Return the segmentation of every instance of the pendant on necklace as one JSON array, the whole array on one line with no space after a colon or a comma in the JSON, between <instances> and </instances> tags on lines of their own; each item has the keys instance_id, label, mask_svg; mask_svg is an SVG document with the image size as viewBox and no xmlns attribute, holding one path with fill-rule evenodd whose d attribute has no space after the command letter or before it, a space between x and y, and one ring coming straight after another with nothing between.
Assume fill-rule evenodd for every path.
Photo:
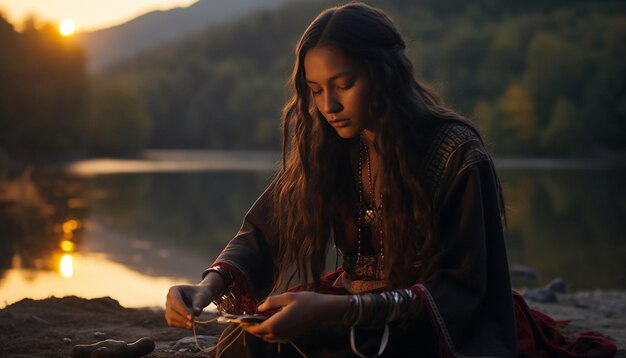
<instances>
[{"instance_id":1,"label":"pendant on necklace","mask_svg":"<svg viewBox=\"0 0 626 358\"><path fill-rule=\"evenodd\" d=\"M374 209L366 209L365 212L364 218L366 222L367 222L371 225L373 225L376 223L377 219L377 211Z\"/></svg>"}]
</instances>

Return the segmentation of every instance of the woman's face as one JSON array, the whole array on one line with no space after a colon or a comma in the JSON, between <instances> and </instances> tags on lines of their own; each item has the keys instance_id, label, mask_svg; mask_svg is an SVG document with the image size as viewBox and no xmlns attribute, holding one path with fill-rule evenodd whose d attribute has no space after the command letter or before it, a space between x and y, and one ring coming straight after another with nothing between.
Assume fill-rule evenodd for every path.
<instances>
[{"instance_id":1,"label":"woman's face","mask_svg":"<svg viewBox=\"0 0 626 358\"><path fill-rule=\"evenodd\" d=\"M310 49L306 54L304 60L304 67L307 83L311 91L311 95L318 110L342 138L352 138L365 130L373 131L374 122L370 115L370 81L363 68L358 62L345 55L338 49L328 46L317 46Z\"/></svg>"}]
</instances>

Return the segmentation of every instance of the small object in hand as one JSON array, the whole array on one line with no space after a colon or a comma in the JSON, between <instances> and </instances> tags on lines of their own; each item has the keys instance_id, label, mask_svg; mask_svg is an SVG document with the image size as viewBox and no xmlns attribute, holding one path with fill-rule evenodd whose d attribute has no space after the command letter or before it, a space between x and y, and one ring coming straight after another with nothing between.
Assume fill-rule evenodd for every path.
<instances>
[{"instance_id":1,"label":"small object in hand","mask_svg":"<svg viewBox=\"0 0 626 358\"><path fill-rule=\"evenodd\" d=\"M223 314L218 318L218 322L231 323L239 323L239 324L243 323L248 324L258 324L262 322L268 318L261 315L239 315L227 314Z\"/></svg>"},{"instance_id":2,"label":"small object in hand","mask_svg":"<svg viewBox=\"0 0 626 358\"><path fill-rule=\"evenodd\" d=\"M71 358L139 358L152 352L155 348L155 344L153 340L147 337L143 337L132 343L127 344L127 342L109 339L89 345L78 345L74 346L71 352Z\"/></svg>"}]
</instances>

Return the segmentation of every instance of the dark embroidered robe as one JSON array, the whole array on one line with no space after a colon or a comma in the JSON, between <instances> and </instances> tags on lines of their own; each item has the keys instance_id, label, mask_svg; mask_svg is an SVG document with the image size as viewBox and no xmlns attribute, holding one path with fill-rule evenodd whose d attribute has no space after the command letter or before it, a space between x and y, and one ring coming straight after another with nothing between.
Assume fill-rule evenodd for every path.
<instances>
[{"instance_id":1,"label":"dark embroidered robe","mask_svg":"<svg viewBox=\"0 0 626 358\"><path fill-rule=\"evenodd\" d=\"M469 357L517 357L516 323L501 218L497 179L492 162L475 132L465 124L444 124L436 133L423 163L426 182L432 195L438 236L436 238L443 251L436 264L436 272L428 282L416 282L411 288L419 297L423 306L422 316L415 320L415 326L428 327L429 334L404 339L434 339L432 350L438 356ZM254 312L257 303L268 294L272 286L273 272L272 254L276 238L269 219L269 199L267 190L254 204L247 214L240 230L221 253L213 265L228 271L233 278L231 310ZM325 277L330 285L339 272ZM345 341L343 351L350 353L349 342ZM395 348L390 346L384 355L393 354ZM344 250L350 252L351 248L340 242L338 246L344 245ZM341 289L329 292L341 293Z\"/></svg>"}]
</instances>

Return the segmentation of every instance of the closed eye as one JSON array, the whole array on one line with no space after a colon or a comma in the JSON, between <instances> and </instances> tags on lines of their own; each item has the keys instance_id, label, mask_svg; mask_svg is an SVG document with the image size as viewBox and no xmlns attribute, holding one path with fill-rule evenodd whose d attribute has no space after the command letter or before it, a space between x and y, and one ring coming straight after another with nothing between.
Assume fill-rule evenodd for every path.
<instances>
[{"instance_id":1,"label":"closed eye","mask_svg":"<svg viewBox=\"0 0 626 358\"><path fill-rule=\"evenodd\" d=\"M337 88L341 90L347 90L353 87L356 81L357 80L351 80L346 83L341 85L337 85Z\"/></svg>"}]
</instances>

